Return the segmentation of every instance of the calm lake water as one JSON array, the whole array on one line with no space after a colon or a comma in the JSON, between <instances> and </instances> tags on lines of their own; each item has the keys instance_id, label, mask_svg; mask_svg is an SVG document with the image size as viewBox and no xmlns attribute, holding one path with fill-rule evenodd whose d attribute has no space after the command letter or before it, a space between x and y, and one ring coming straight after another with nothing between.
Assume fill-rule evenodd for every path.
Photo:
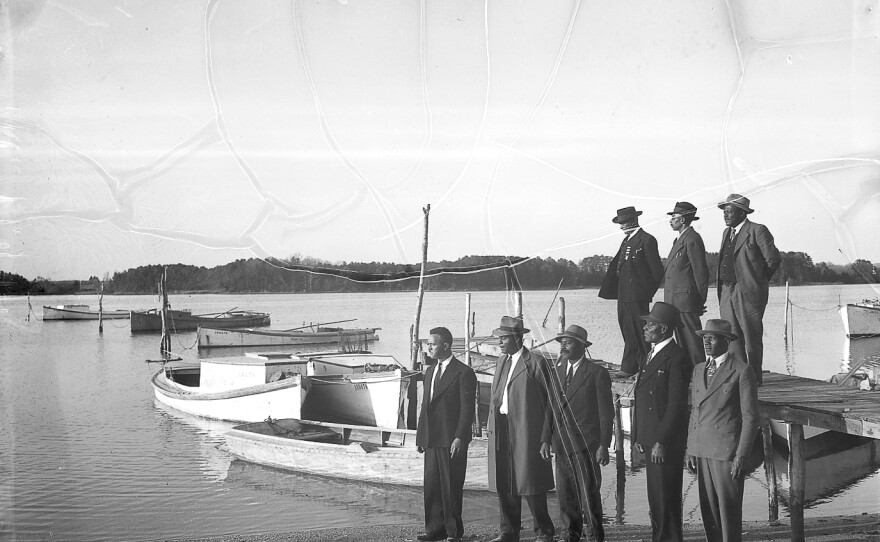
<instances>
[{"instance_id":1,"label":"calm lake water","mask_svg":"<svg viewBox=\"0 0 880 542\"><path fill-rule=\"evenodd\" d=\"M321 528L404 523L422 525L421 491L414 489L352 483L273 470L235 460L222 448L223 432L231 425L194 419L156 404L149 379L160 367L145 360L158 358L159 335L131 335L127 320L105 321L103 335L98 334L96 322L41 322L43 304L87 303L97 307L97 297L33 297L30 322L27 298L0 298L3 341L0 351L0 540L144 540L260 533ZM866 370L880 377L880 339L846 340L836 305L878 295L866 286L793 287L789 295L794 306L788 344L783 341L784 288L773 288L765 320L765 369L823 380L867 358ZM239 295L173 295L172 306L200 312L218 312L235 307L270 312L274 328L357 318L351 325L381 327L380 340L371 349L408 360L408 330L415 316L416 293L393 294ZM874 445L808 464L807 517L877 511L880 474ZM578 323L590 330L591 356L618 363L622 350L614 302L597 299L595 290L563 291L569 324ZM447 325L457 337L464 333L465 293L427 293L421 319L422 334L435 325ZM490 333L502 315L514 311L505 292L478 292L471 295L478 336ZM534 337L550 339L556 334L557 305L553 306L546 328L541 326L555 292L525 292L525 315ZM643 468L637 469L627 477L625 523L648 524ZM766 520L766 485L761 467L748 477L744 515L748 520ZM497 505L493 494L467 494L465 521L497 523ZM107 296L105 310L156 307L155 296ZM186 360L197 361L196 336L192 331L173 337L173 350ZM691 475L685 474L685 515L688 522L699 521L697 489ZM615 511L614 466L603 468L603 504L612 521ZM777 464L782 480L781 514L787 514L785 463ZM707 318L719 315L713 298Z\"/></svg>"}]
</instances>

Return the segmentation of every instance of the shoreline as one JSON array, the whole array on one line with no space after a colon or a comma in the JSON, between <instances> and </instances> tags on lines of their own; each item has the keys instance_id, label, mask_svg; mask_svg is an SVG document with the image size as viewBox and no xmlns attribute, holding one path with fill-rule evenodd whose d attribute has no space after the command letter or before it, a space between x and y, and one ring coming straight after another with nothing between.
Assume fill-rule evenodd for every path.
<instances>
[{"instance_id":1,"label":"shoreline","mask_svg":"<svg viewBox=\"0 0 880 542\"><path fill-rule=\"evenodd\" d=\"M422 525L384 525L368 527L348 528L333 528L314 530L196 538L155 539L151 542L350 542L384 542L388 541L415 542L417 534L423 532ZM805 539L813 541L825 541L880 540L880 513L806 518L804 522ZM743 522L743 541L790 541L790 520L784 519L773 523L764 521L752 522ZM608 524L606 528L606 538L610 540L633 541L651 539L650 527L645 525L624 525ZM464 541L485 542L495 537L498 533L497 525L475 524L466 524ZM700 523L684 524L684 541L706 540ZM527 528L521 532L521 541L533 540L534 534ZM530 515L524 523L531 526ZM560 526L556 525L558 539L560 535Z\"/></svg>"}]
</instances>

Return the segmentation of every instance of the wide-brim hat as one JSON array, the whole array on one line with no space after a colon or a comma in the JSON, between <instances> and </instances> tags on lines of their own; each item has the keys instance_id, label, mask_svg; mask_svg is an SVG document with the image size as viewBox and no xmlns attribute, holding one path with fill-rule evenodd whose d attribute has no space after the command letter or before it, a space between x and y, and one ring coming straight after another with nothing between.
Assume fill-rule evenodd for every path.
<instances>
[{"instance_id":1,"label":"wide-brim hat","mask_svg":"<svg viewBox=\"0 0 880 542\"><path fill-rule=\"evenodd\" d=\"M630 222L632 220L643 214L642 211L638 211L632 206L627 207L623 208L617 210L617 216L612 219L612 222L617 224Z\"/></svg>"},{"instance_id":2,"label":"wide-brim hat","mask_svg":"<svg viewBox=\"0 0 880 542\"><path fill-rule=\"evenodd\" d=\"M691 219L695 221L701 219L696 216L697 208L692 204L688 202L676 202L675 206L672 212L666 213L669 215L685 215L690 214L694 215Z\"/></svg>"},{"instance_id":3,"label":"wide-brim hat","mask_svg":"<svg viewBox=\"0 0 880 542\"><path fill-rule=\"evenodd\" d=\"M707 334L715 334L723 336L731 340L738 340L739 338L732 330L732 325L727 320L719 319L708 319L705 326L702 330L697 330L695 333L700 336L703 336Z\"/></svg>"},{"instance_id":4,"label":"wide-brim hat","mask_svg":"<svg viewBox=\"0 0 880 542\"><path fill-rule=\"evenodd\" d=\"M579 341L587 347L593 344L587 340L588 334L586 330L580 326L576 325L569 325L563 333L559 334L555 339L557 341L561 341L562 338L571 338Z\"/></svg>"},{"instance_id":5,"label":"wide-brim hat","mask_svg":"<svg viewBox=\"0 0 880 542\"><path fill-rule=\"evenodd\" d=\"M674 328L678 326L680 322L679 318L680 314L679 310L674 306L670 304L662 302L657 302L651 309L649 314L640 316L642 320L654 322L666 325L671 328Z\"/></svg>"},{"instance_id":6,"label":"wide-brim hat","mask_svg":"<svg viewBox=\"0 0 880 542\"><path fill-rule=\"evenodd\" d=\"M755 211L750 208L750 199L743 196L735 193L730 195L726 198L727 199L717 204L719 209L723 209L727 204L733 205L743 210L748 214L749 214Z\"/></svg>"},{"instance_id":7,"label":"wide-brim hat","mask_svg":"<svg viewBox=\"0 0 880 542\"><path fill-rule=\"evenodd\" d=\"M508 316L502 316L499 327L492 331L492 335L498 337L513 335L522 335L529 332L529 329L524 328L522 319L520 318Z\"/></svg>"}]
</instances>

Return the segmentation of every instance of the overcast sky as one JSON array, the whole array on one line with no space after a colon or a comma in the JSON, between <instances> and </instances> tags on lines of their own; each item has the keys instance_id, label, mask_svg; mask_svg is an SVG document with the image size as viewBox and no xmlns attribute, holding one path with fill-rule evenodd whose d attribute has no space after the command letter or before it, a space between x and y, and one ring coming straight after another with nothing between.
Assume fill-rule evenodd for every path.
<instances>
[{"instance_id":1,"label":"overcast sky","mask_svg":"<svg viewBox=\"0 0 880 542\"><path fill-rule=\"evenodd\" d=\"M701 209L696 227L714 252L724 225L716 203L733 191L748 195L756 212L749 217L770 227L781 250L805 251L816 261L849 262L859 257L880 263L880 6L877 1L804 0L728 2L699 0L654 3L439 0L212 1L0 0L0 269L32 277L85 278L148 264L180 262L213 267L239 258L302 255L333 261L420 261L424 205L431 203L429 260L453 259L472 254L533 255L576 260L595 254L614 254L621 237L611 219L619 208L634 204L665 257L674 237L666 218L676 201L689 200Z\"/></svg>"}]
</instances>

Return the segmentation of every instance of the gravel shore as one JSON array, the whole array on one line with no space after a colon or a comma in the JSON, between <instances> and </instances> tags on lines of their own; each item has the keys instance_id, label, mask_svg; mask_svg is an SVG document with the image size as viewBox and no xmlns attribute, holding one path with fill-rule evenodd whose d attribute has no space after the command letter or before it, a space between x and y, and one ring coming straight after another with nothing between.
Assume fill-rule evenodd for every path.
<instances>
[{"instance_id":1,"label":"gravel shore","mask_svg":"<svg viewBox=\"0 0 880 542\"><path fill-rule=\"evenodd\" d=\"M421 526L411 525L388 525L361 528L331 529L218 537L177 539L163 539L163 542L382 542L388 541L413 542L421 531ZM823 542L880 540L880 514L864 514L856 516L839 516L805 519L805 535L807 540ZM745 522L743 540L752 541L790 541L790 526L788 521L781 521L771 525L766 522ZM646 526L610 525L606 527L606 540L634 541L650 540L650 528ZM467 524L464 540L474 542L484 542L496 537L497 525L479 525ZM705 540L700 524L685 525L685 541ZM523 530L522 542L534 540L534 535Z\"/></svg>"}]
</instances>

